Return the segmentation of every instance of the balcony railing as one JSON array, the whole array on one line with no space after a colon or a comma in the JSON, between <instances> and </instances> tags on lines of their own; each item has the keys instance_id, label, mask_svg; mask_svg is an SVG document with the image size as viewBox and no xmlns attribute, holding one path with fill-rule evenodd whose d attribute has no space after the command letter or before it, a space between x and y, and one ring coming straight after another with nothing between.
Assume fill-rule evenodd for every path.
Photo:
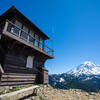
<instances>
[{"instance_id":1,"label":"balcony railing","mask_svg":"<svg viewBox=\"0 0 100 100\"><path fill-rule=\"evenodd\" d=\"M14 35L19 38L22 39L30 44L35 47L44 52L53 57L54 55L54 51L50 48L48 47L43 43L35 38L36 37L30 36L32 35L26 32L22 29L20 28L16 25L11 22L12 21L6 20L5 26L4 27L4 31L10 32L9 33Z\"/></svg>"}]
</instances>

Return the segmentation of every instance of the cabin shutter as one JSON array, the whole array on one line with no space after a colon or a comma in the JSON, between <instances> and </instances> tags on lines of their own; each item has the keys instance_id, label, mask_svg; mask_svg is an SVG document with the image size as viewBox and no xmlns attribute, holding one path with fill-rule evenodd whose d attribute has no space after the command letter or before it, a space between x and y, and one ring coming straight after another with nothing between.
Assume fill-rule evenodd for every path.
<instances>
[{"instance_id":1,"label":"cabin shutter","mask_svg":"<svg viewBox=\"0 0 100 100\"><path fill-rule=\"evenodd\" d=\"M33 68L33 64L34 56L28 56L27 58L27 62L26 67L29 68Z\"/></svg>"}]
</instances>

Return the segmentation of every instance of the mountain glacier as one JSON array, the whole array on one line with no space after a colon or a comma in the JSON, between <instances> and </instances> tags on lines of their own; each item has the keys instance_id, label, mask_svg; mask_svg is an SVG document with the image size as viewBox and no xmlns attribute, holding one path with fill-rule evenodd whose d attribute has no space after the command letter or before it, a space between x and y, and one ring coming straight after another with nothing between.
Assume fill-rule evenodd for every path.
<instances>
[{"instance_id":1,"label":"mountain glacier","mask_svg":"<svg viewBox=\"0 0 100 100\"><path fill-rule=\"evenodd\" d=\"M89 61L85 61L85 62L81 64L76 68L69 71L68 74L71 74L76 76L83 75L83 74L86 75L100 75L100 66L93 63Z\"/></svg>"}]
</instances>

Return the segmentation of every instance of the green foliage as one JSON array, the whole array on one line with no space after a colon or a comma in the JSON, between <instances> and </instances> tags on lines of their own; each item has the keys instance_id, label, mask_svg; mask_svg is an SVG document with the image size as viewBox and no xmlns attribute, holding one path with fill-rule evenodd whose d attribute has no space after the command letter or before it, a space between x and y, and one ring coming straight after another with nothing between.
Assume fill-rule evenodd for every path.
<instances>
[{"instance_id":1,"label":"green foliage","mask_svg":"<svg viewBox=\"0 0 100 100\"><path fill-rule=\"evenodd\" d=\"M4 90L0 92L0 95L7 93L10 93L12 91L10 90Z\"/></svg>"},{"instance_id":2,"label":"green foliage","mask_svg":"<svg viewBox=\"0 0 100 100\"><path fill-rule=\"evenodd\" d=\"M16 87L15 91L17 91L21 89L20 87Z\"/></svg>"},{"instance_id":3,"label":"green foliage","mask_svg":"<svg viewBox=\"0 0 100 100\"><path fill-rule=\"evenodd\" d=\"M1 91L0 94L1 95L5 93L5 91Z\"/></svg>"},{"instance_id":4,"label":"green foliage","mask_svg":"<svg viewBox=\"0 0 100 100\"><path fill-rule=\"evenodd\" d=\"M0 93L0 95L12 92L17 91L21 89L31 87L32 85L33 84L29 84L27 85L19 85L15 87L11 87L13 88L11 89L2 90Z\"/></svg>"}]
</instances>

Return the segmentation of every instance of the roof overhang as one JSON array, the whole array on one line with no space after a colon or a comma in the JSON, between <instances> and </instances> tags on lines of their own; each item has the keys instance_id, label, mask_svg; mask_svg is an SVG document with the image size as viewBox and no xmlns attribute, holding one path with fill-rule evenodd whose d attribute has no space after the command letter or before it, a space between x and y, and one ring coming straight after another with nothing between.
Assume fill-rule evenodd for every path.
<instances>
[{"instance_id":1,"label":"roof overhang","mask_svg":"<svg viewBox=\"0 0 100 100\"><path fill-rule=\"evenodd\" d=\"M16 17L20 18L20 19L30 27L38 34L44 38L45 40L50 38L44 33L34 24L26 17L19 11L13 6L12 7L5 12L5 13L0 16L0 21L2 21L11 17L15 16L16 14Z\"/></svg>"}]
</instances>

